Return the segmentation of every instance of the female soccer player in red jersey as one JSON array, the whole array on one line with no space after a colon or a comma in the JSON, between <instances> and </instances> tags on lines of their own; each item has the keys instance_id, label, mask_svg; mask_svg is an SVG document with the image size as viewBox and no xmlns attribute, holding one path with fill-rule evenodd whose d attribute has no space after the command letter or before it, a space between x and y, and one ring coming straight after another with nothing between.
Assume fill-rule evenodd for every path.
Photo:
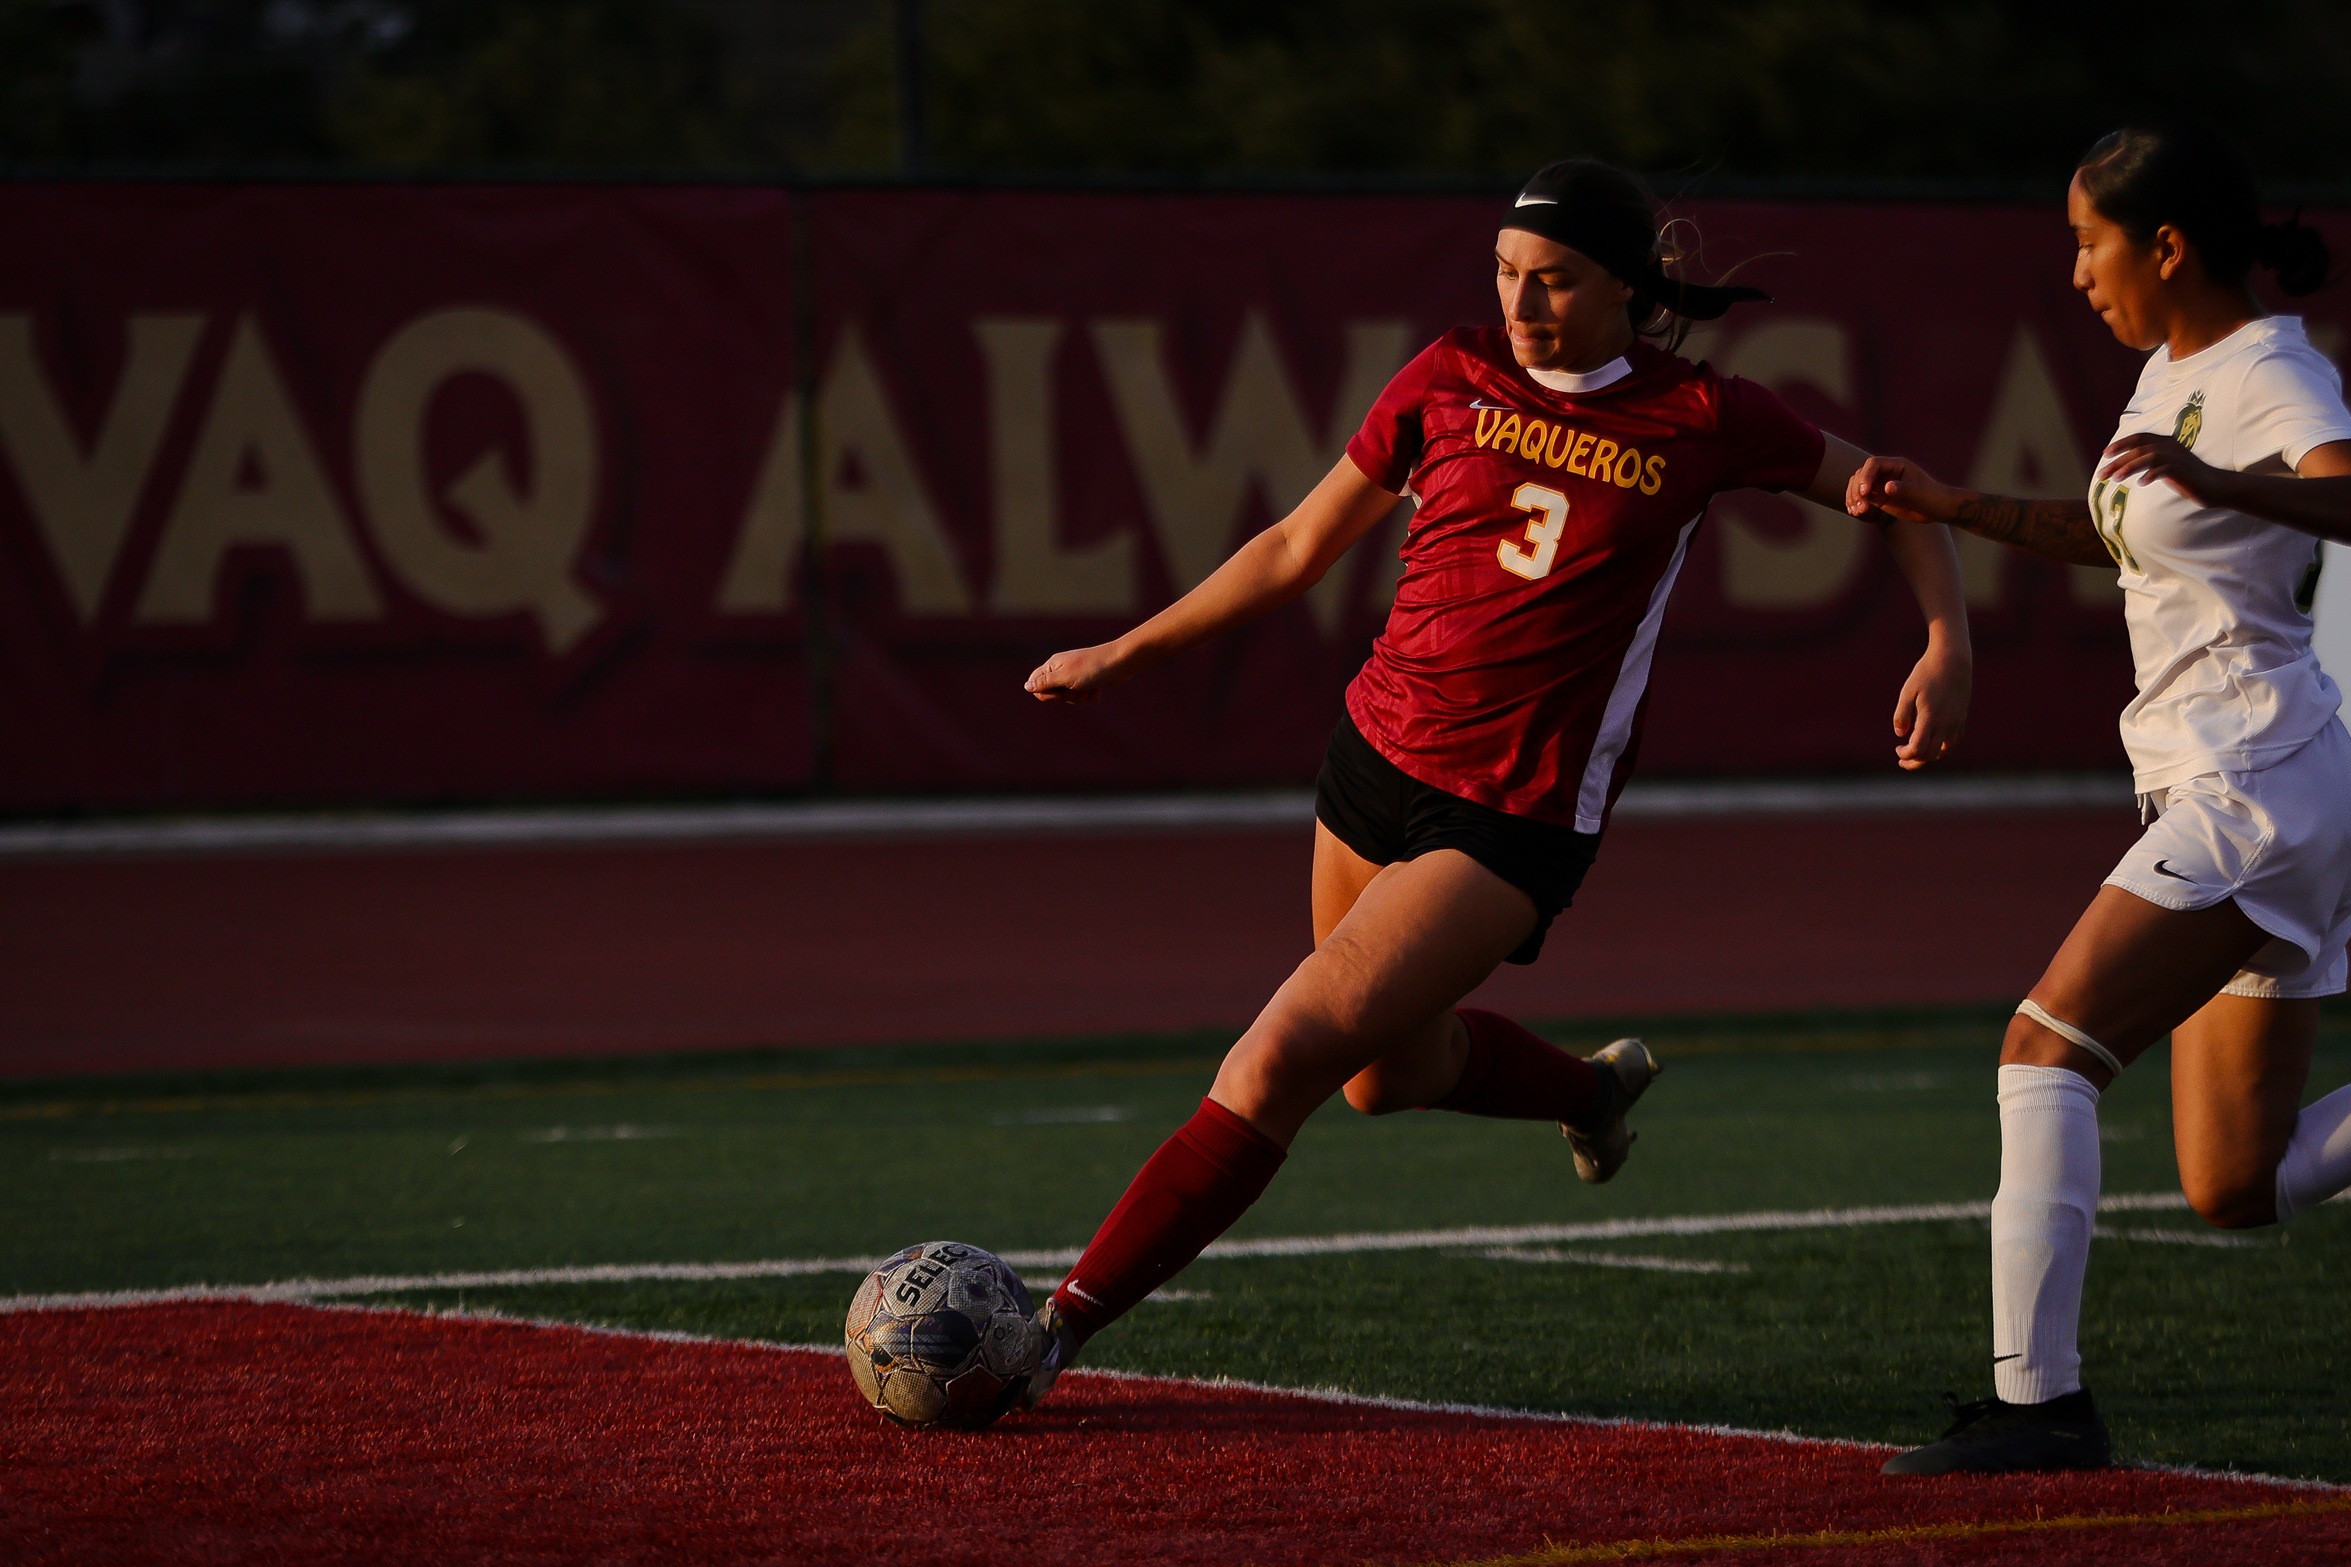
<instances>
[{"instance_id":1,"label":"female soccer player in red jersey","mask_svg":"<svg viewBox=\"0 0 2351 1567\"><path fill-rule=\"evenodd\" d=\"M2075 284L2121 342L2151 354L2086 499L2020 501L1950 488L1905 459L1873 459L1853 478L1850 507L1956 526L2060 560L2117 567L2139 687L2120 722L2148 830L2109 876L2009 1025L1997 1069L2003 1164L1992 1214L1994 1397L1961 1406L1944 1438L1888 1461L1888 1473L2097 1467L2109 1462L2108 1435L2080 1376L2078 1320L2100 1185L2099 1094L2128 1064L2168 1033L2178 1171L2190 1202L2208 1221L2231 1228L2280 1222L2351 1185L2351 1088L2302 1107L2323 997L2345 990L2351 921L2351 740L2338 716L2342 696L2312 651L2313 534L2351 540L2351 425L2335 370L2292 317L2269 317L2247 281L2256 260L2273 268L2285 293L2307 294L2328 278L2328 252L2316 232L2295 224L2262 225L2251 171L2209 131L2127 128L2090 148L2069 188Z\"/></svg>"},{"instance_id":2,"label":"female soccer player in red jersey","mask_svg":"<svg viewBox=\"0 0 2351 1567\"><path fill-rule=\"evenodd\" d=\"M1658 1069L1640 1042L1626 1039L1583 1061L1496 1014L1456 1006L1503 961L1530 962L1587 871L1634 756L1658 626L1693 533L1712 495L1745 486L1792 491L1838 506L1864 454L1816 429L1762 388L1672 356L1640 339L1763 294L1682 283L1662 271L1655 205L1630 177L1592 161L1547 166L1519 194L1496 241L1497 281L1506 328L1448 332L1396 375L1335 467L1289 517L1258 535L1181 600L1115 642L1054 655L1026 683L1040 701L1080 701L1303 593L1410 488L1418 500L1393 613L1350 691L1319 780L1311 904L1316 946L1229 1053L1199 1111L1145 1165L1038 1318L1049 1342L1032 1403L1087 1339L1171 1278L1261 1195L1305 1119L1336 1091L1368 1115L1419 1107L1561 1123L1582 1179L1607 1181L1627 1157L1626 1113ZM1947 533L1901 527L1886 536L1928 619L1928 649L1902 688L1894 719L1900 765L1913 769L1942 757L1964 723L1972 664L1954 551Z\"/></svg>"}]
</instances>

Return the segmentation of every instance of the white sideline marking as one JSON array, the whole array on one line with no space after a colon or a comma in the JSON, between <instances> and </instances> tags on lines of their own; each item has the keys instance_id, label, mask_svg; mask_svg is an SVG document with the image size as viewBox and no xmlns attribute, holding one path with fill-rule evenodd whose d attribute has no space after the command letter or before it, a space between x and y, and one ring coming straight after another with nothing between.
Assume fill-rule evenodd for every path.
<instances>
[{"instance_id":1,"label":"white sideline marking","mask_svg":"<svg viewBox=\"0 0 2351 1567\"><path fill-rule=\"evenodd\" d=\"M1074 1381L1088 1378L1242 1392L1340 1405L1530 1423L1682 1431L1714 1436L1880 1452L1899 1451L1898 1444L1809 1435L1785 1428L1764 1429L1460 1403L1422 1401L1328 1387L1291 1387L1226 1377L1180 1377L1080 1366L1064 1373ZM699 1335L675 1330L629 1328L559 1319L519 1318L488 1310L415 1309L411 1307L300 1302L307 1309L494 1322L519 1327L686 1345L707 1345L835 1359L845 1356L844 1346L830 1343L800 1344ZM2125 1467L2195 1478L2258 1484L2332 1494L2351 1493L2351 1485L2247 1471L2215 1470L2186 1465L2142 1463Z\"/></svg>"},{"instance_id":2,"label":"white sideline marking","mask_svg":"<svg viewBox=\"0 0 2351 1567\"><path fill-rule=\"evenodd\" d=\"M1893 1444L1808 1435L1784 1428L1773 1430L1450 1402L1433 1402L1326 1387L1292 1387L1227 1377L1180 1377L1078 1365L1063 1374L1072 1380L1095 1379L1246 1393L1346 1406L1543 1424L1681 1431L1715 1436L1884 1452L1897 1450ZM558 1319L512 1317L493 1310L442 1309L305 1301L292 1303L308 1309L493 1322L520 1327L688 1345L709 1345L836 1359L845 1357L845 1346L832 1343L798 1344L700 1335L673 1330L631 1328ZM2264 1475L2167 1467L2168 1472L2225 1479L2237 1479L2326 1491L2349 1489L2318 1481L2281 1479Z\"/></svg>"},{"instance_id":3,"label":"white sideline marking","mask_svg":"<svg viewBox=\"0 0 2351 1567\"><path fill-rule=\"evenodd\" d=\"M2099 1225L2093 1228L2093 1238L2100 1239L2220 1248L2274 1248L2282 1243L2282 1236L2276 1239L2211 1230L2183 1230L2137 1227L2114 1227Z\"/></svg>"},{"instance_id":4,"label":"white sideline marking","mask_svg":"<svg viewBox=\"0 0 2351 1567\"><path fill-rule=\"evenodd\" d=\"M302 1279L254 1285L213 1285L0 1297L0 1313L115 1307L213 1299L292 1302L420 1292L649 1281L726 1281L869 1272L884 1260L882 1256L701 1263L612 1264L432 1274L360 1276L336 1280ZM1796 1231L1990 1218L1990 1201L1604 1220L1574 1224L1500 1226L1221 1241L1202 1252L1205 1260L1534 1245L1641 1237ZM2185 1196L2178 1193L2113 1194L2100 1200L2101 1213L2173 1211L2187 1208ZM1000 1252L999 1257L1017 1269L1069 1268L1077 1262L1081 1248Z\"/></svg>"},{"instance_id":5,"label":"white sideline marking","mask_svg":"<svg viewBox=\"0 0 2351 1567\"><path fill-rule=\"evenodd\" d=\"M39 822L0 827L0 858L268 851L493 847L544 845L1170 831L1305 827L1312 819L1312 791L1289 789L1248 792L532 808ZM2122 773L1634 783L1615 808L1618 819L1931 812L2023 811L2129 805L2132 788Z\"/></svg>"},{"instance_id":6,"label":"white sideline marking","mask_svg":"<svg viewBox=\"0 0 2351 1567\"><path fill-rule=\"evenodd\" d=\"M1644 1237L1847 1228L1889 1224L1990 1218L1990 1201L1609 1220L1574 1224L1471 1228L1218 1242L1202 1254L1208 1258L1323 1255L1358 1252L1554 1243ZM2186 1209L2186 1198L2178 1193L2115 1194L2101 1199L2101 1212L2135 1212Z\"/></svg>"},{"instance_id":7,"label":"white sideline marking","mask_svg":"<svg viewBox=\"0 0 2351 1567\"><path fill-rule=\"evenodd\" d=\"M1484 1250L1478 1254L1486 1259L1541 1264L1567 1264L1697 1274L1744 1274L1751 1271L1747 1264L1740 1263L1667 1257L1659 1255L1588 1251L1573 1251L1555 1248L1497 1247Z\"/></svg>"}]
</instances>

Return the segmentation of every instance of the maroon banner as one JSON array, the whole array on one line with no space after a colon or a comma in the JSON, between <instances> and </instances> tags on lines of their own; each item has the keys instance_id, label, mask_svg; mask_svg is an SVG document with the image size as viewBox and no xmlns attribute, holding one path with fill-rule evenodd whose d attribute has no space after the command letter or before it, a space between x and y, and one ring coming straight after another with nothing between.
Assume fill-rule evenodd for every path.
<instances>
[{"instance_id":1,"label":"maroon banner","mask_svg":"<svg viewBox=\"0 0 2351 1567\"><path fill-rule=\"evenodd\" d=\"M1083 709L1037 707L1019 681L1050 650L1111 635L1195 582L1325 473L1387 375L1447 326L1492 321L1492 202L1461 199L641 188L14 184L0 195L0 811L770 792L831 780L856 790L1104 788L1304 782L1387 603L1401 514L1300 603ZM1769 385L1834 431L1988 489L2077 494L2137 370L2070 288L2071 241L2056 208L1720 203L1693 212L1712 268L1739 261L1778 298L1695 335L1684 351ZM1889 709L1922 637L1916 612L1871 529L1809 505L1750 493L1718 502L1666 621L1644 758L1649 773L1842 772L1890 766ZM2119 767L2114 719L2130 683L2113 580L1969 543L1964 556L1980 661L1971 764L2007 768ZM2311 313L2331 352L2346 308L2331 300Z\"/></svg>"}]
</instances>

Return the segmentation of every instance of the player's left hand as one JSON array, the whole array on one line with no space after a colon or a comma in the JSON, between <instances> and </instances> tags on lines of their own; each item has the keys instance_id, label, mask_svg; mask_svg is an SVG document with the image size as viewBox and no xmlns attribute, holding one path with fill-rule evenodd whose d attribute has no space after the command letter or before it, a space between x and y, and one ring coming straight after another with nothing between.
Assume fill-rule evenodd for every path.
<instances>
[{"instance_id":1,"label":"player's left hand","mask_svg":"<svg viewBox=\"0 0 2351 1567\"><path fill-rule=\"evenodd\" d=\"M1081 702L1097 699L1105 688L1123 678L1116 644L1104 644L1056 653L1030 675L1023 688L1041 702Z\"/></svg>"},{"instance_id":2,"label":"player's left hand","mask_svg":"<svg viewBox=\"0 0 2351 1567\"><path fill-rule=\"evenodd\" d=\"M2174 438L2143 432L2118 439L2105 449L2097 477L2103 480L2118 481L2136 478L2141 483L2163 480L2203 505L2227 504L2226 491L2237 475L2202 462Z\"/></svg>"},{"instance_id":3,"label":"player's left hand","mask_svg":"<svg viewBox=\"0 0 2351 1567\"><path fill-rule=\"evenodd\" d=\"M1932 645L1904 682L1893 717L1897 764L1904 770L1918 770L1949 758L1964 731L1972 693L1972 659Z\"/></svg>"}]
</instances>

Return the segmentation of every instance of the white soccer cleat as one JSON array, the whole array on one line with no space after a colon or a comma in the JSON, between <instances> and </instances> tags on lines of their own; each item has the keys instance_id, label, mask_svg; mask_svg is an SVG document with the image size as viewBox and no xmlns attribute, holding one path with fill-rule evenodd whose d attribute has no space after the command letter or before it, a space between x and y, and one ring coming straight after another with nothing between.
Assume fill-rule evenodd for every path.
<instances>
[{"instance_id":1,"label":"white soccer cleat","mask_svg":"<svg viewBox=\"0 0 2351 1567\"><path fill-rule=\"evenodd\" d=\"M1569 1142L1577 1174L1585 1183L1600 1184L1609 1181L1622 1167L1637 1136L1625 1127L1626 1114L1663 1069L1640 1039L1626 1038L1615 1041L1587 1059L1599 1072L1607 1098L1588 1126L1560 1125Z\"/></svg>"},{"instance_id":2,"label":"white soccer cleat","mask_svg":"<svg viewBox=\"0 0 2351 1567\"><path fill-rule=\"evenodd\" d=\"M1075 1360L1078 1346L1074 1335L1050 1299L1036 1311L1033 1321L1041 1340L1039 1360L1019 1401L1023 1410L1034 1410L1045 1400L1061 1372Z\"/></svg>"}]
</instances>

